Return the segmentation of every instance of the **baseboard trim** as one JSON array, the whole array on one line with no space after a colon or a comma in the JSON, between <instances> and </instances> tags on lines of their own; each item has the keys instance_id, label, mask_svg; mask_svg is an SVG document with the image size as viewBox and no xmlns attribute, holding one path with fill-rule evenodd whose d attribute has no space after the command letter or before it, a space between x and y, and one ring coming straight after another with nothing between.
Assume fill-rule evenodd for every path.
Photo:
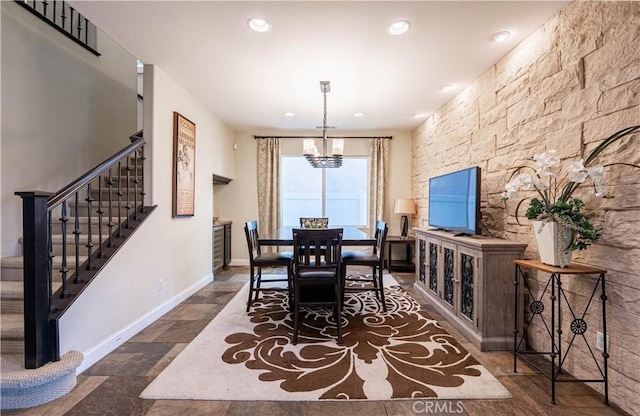
<instances>
[{"instance_id":1,"label":"baseboard trim","mask_svg":"<svg viewBox=\"0 0 640 416\"><path fill-rule=\"evenodd\" d=\"M205 277L139 318L128 325L121 330L113 334L97 345L84 352L84 359L80 365L76 370L76 375L80 375L84 371L128 340L130 338L142 330L168 312L202 288L213 281L213 274L210 274Z\"/></svg>"}]
</instances>

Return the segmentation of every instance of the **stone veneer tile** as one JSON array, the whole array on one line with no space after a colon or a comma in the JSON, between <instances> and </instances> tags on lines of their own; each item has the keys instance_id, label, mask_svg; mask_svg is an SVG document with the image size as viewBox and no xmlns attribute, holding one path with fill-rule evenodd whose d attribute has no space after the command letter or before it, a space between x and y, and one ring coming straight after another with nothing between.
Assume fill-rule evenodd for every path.
<instances>
[{"instance_id":1,"label":"stone veneer tile","mask_svg":"<svg viewBox=\"0 0 640 416\"><path fill-rule=\"evenodd\" d=\"M178 415L201 416L225 416L230 406L231 402L227 401L212 401L190 400L156 400L145 416L174 416Z\"/></svg>"},{"instance_id":2,"label":"stone veneer tile","mask_svg":"<svg viewBox=\"0 0 640 416\"><path fill-rule=\"evenodd\" d=\"M389 401L385 402L386 415L391 416L424 415L447 416L455 415L458 416L469 416L464 407L464 402L460 400L444 400L422 399L417 399L413 400L405 400ZM497 413L490 413L493 416Z\"/></svg>"},{"instance_id":3,"label":"stone veneer tile","mask_svg":"<svg viewBox=\"0 0 640 416\"><path fill-rule=\"evenodd\" d=\"M307 411L304 416L323 416L327 415L336 416L350 416L357 415L380 416L386 416L387 414L385 406L385 402L381 401L353 402L337 401L316 401L307 403Z\"/></svg>"},{"instance_id":4,"label":"stone veneer tile","mask_svg":"<svg viewBox=\"0 0 640 416\"><path fill-rule=\"evenodd\" d=\"M258 415L281 416L295 416L306 415L307 404L303 402L279 401L281 402L253 401L233 401L229 407L226 416L253 416ZM239 389L241 387L237 385Z\"/></svg>"},{"instance_id":5,"label":"stone veneer tile","mask_svg":"<svg viewBox=\"0 0 640 416\"><path fill-rule=\"evenodd\" d=\"M211 321L209 320L192 320L188 321L173 321L173 325L167 329L164 333L160 334L154 341L158 342L173 343L190 343Z\"/></svg>"},{"instance_id":6,"label":"stone veneer tile","mask_svg":"<svg viewBox=\"0 0 640 416\"><path fill-rule=\"evenodd\" d=\"M173 360L176 357L181 353L188 344L189 343L178 343L166 354L146 373L143 375L147 376L151 376L155 377L159 375Z\"/></svg>"},{"instance_id":7,"label":"stone veneer tile","mask_svg":"<svg viewBox=\"0 0 640 416\"><path fill-rule=\"evenodd\" d=\"M128 342L152 342L159 336L170 328L174 323L173 321L169 321L160 319L155 321L137 334L128 340Z\"/></svg>"},{"instance_id":8,"label":"stone veneer tile","mask_svg":"<svg viewBox=\"0 0 640 416\"><path fill-rule=\"evenodd\" d=\"M26 416L57 416L66 414L72 408L80 402L89 394L107 379L107 376L81 376L77 377L77 384L71 392L59 399L41 406L27 409L2 410L2 415L9 416L15 415Z\"/></svg>"},{"instance_id":9,"label":"stone veneer tile","mask_svg":"<svg viewBox=\"0 0 640 416\"><path fill-rule=\"evenodd\" d=\"M142 343L126 342L114 351L106 356L84 372L83 375L127 376L143 375L147 373L172 349L174 345L169 343Z\"/></svg>"},{"instance_id":10,"label":"stone veneer tile","mask_svg":"<svg viewBox=\"0 0 640 416\"><path fill-rule=\"evenodd\" d=\"M216 305L202 304L188 304L182 303L163 316L161 320L175 320L179 321L186 320L209 320L213 319L219 310Z\"/></svg>"},{"instance_id":11,"label":"stone veneer tile","mask_svg":"<svg viewBox=\"0 0 640 416\"><path fill-rule=\"evenodd\" d=\"M152 405L154 401L139 398L140 394L153 379L153 377L145 377L111 376L95 389L80 402L66 413L65 416L97 416L114 415L121 416L141 415L146 414Z\"/></svg>"},{"instance_id":12,"label":"stone veneer tile","mask_svg":"<svg viewBox=\"0 0 640 416\"><path fill-rule=\"evenodd\" d=\"M213 288L204 292L200 291L192 296L188 299L183 302L183 304L225 304L234 297L238 290L214 290Z\"/></svg>"}]
</instances>

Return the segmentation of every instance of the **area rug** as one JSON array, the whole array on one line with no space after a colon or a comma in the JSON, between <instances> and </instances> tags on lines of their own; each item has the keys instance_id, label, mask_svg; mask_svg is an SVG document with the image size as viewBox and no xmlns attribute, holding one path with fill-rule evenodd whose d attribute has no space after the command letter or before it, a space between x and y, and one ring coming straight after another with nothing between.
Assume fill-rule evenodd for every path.
<instances>
[{"instance_id":1,"label":"area rug","mask_svg":"<svg viewBox=\"0 0 640 416\"><path fill-rule=\"evenodd\" d=\"M511 397L510 393L449 334L421 308L419 304L390 276L384 276L387 312L383 311L373 292L355 292L348 294L342 317L343 345L336 344L336 327L329 309L309 309L303 321L298 344L292 345L292 320L288 310L285 292L263 292L261 301L254 304L249 313L245 312L248 286L244 287L217 316L139 396L148 399L307 401L320 400L379 400L429 398L434 399L494 399Z\"/></svg>"}]
</instances>

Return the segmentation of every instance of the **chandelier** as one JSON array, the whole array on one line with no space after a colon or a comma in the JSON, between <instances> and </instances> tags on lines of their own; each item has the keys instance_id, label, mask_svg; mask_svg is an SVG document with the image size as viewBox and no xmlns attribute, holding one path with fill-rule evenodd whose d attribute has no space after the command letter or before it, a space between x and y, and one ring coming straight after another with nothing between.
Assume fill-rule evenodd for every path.
<instances>
[{"instance_id":1,"label":"chandelier","mask_svg":"<svg viewBox=\"0 0 640 416\"><path fill-rule=\"evenodd\" d=\"M322 129L323 130L322 139L322 154L318 151L313 139L305 139L303 143L303 155L308 160L312 167L317 168L337 168L342 166L344 143L343 139L333 139L331 156L327 155L328 140L327 133L327 93L330 92L330 81L320 81L320 87L324 100L323 111L324 109Z\"/></svg>"}]
</instances>

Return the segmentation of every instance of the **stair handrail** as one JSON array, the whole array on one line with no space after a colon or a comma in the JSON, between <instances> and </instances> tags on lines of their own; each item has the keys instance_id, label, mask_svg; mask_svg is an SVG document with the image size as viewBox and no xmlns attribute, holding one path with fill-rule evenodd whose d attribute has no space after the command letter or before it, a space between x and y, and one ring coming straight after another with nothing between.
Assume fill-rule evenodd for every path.
<instances>
[{"instance_id":1,"label":"stair handrail","mask_svg":"<svg viewBox=\"0 0 640 416\"><path fill-rule=\"evenodd\" d=\"M135 140L131 144L116 153L112 156L88 171L72 182L59 190L49 199L47 204L48 208L54 207L62 202L100 175L116 165L117 162L127 155L137 150L146 144L146 140L141 136L136 137L134 134Z\"/></svg>"}]
</instances>

